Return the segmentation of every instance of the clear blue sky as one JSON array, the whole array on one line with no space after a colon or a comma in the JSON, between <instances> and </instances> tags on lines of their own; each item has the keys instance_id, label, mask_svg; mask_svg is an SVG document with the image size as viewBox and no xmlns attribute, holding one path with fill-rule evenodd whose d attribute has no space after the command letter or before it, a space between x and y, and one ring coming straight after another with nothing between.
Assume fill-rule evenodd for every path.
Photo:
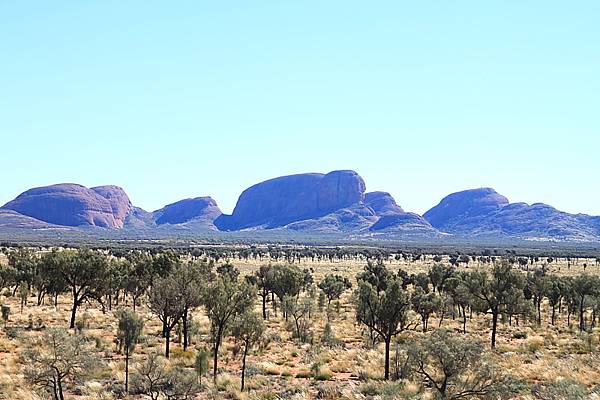
<instances>
[{"instance_id":1,"label":"clear blue sky","mask_svg":"<svg viewBox=\"0 0 600 400\"><path fill-rule=\"evenodd\" d=\"M192 1L170 2L140 1L46 1L32 2L0 0L0 103L1 167L0 203L8 201L27 188L59 182L76 182L86 185L117 184L125 188L135 204L150 210L189 196L212 195L225 212L232 209L242 189L261 180L292 173L355 169L366 179L368 190L389 190L405 209L422 213L452 191L490 185L514 201L545 202L570 212L600 213L600 41L600 2L506 1L373 2L355 1Z\"/></svg>"}]
</instances>

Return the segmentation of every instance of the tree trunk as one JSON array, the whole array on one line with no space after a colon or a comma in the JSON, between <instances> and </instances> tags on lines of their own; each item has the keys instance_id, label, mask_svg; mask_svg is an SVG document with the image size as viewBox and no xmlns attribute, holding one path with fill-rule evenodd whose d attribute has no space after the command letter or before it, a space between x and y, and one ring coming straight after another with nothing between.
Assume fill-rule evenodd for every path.
<instances>
[{"instance_id":1,"label":"tree trunk","mask_svg":"<svg viewBox=\"0 0 600 400\"><path fill-rule=\"evenodd\" d=\"M71 316L70 325L70 329L74 329L75 328L76 312L78 304L78 300L74 299L73 304Z\"/></svg>"},{"instance_id":2,"label":"tree trunk","mask_svg":"<svg viewBox=\"0 0 600 400\"><path fill-rule=\"evenodd\" d=\"M165 356L168 360L170 353L170 331L168 328L167 331L165 333L165 341L166 339L165 346Z\"/></svg>"},{"instance_id":3,"label":"tree trunk","mask_svg":"<svg viewBox=\"0 0 600 400\"><path fill-rule=\"evenodd\" d=\"M262 309L263 319L265 320L267 319L266 308L266 299L268 295L268 293L265 295L263 292L262 301Z\"/></svg>"},{"instance_id":4,"label":"tree trunk","mask_svg":"<svg viewBox=\"0 0 600 400\"><path fill-rule=\"evenodd\" d=\"M53 379L53 400L59 400L59 398L57 386L56 382Z\"/></svg>"},{"instance_id":5,"label":"tree trunk","mask_svg":"<svg viewBox=\"0 0 600 400\"><path fill-rule=\"evenodd\" d=\"M389 380L390 364L390 348L391 336L389 336L385 338L385 363L384 378L386 381Z\"/></svg>"},{"instance_id":6,"label":"tree trunk","mask_svg":"<svg viewBox=\"0 0 600 400\"><path fill-rule=\"evenodd\" d=\"M491 347L494 348L496 347L496 337L497 325L498 315L498 311L497 309L493 309L492 311L493 315L492 322L492 330Z\"/></svg>"},{"instance_id":7,"label":"tree trunk","mask_svg":"<svg viewBox=\"0 0 600 400\"><path fill-rule=\"evenodd\" d=\"M584 298L582 297L580 302L579 313L579 328L580 332L583 332L585 328L584 309Z\"/></svg>"},{"instance_id":8,"label":"tree trunk","mask_svg":"<svg viewBox=\"0 0 600 400\"><path fill-rule=\"evenodd\" d=\"M188 346L188 311L186 310L183 315L182 317L183 333L183 347L184 351L186 351Z\"/></svg>"},{"instance_id":9,"label":"tree trunk","mask_svg":"<svg viewBox=\"0 0 600 400\"><path fill-rule=\"evenodd\" d=\"M63 390L62 387L62 383L59 377L57 384L58 384L58 388L59 400L64 400Z\"/></svg>"},{"instance_id":10,"label":"tree trunk","mask_svg":"<svg viewBox=\"0 0 600 400\"><path fill-rule=\"evenodd\" d=\"M126 357L125 376L125 392L126 398L128 395L128 376L129 368L128 370L129 360L129 353L126 348Z\"/></svg>"},{"instance_id":11,"label":"tree trunk","mask_svg":"<svg viewBox=\"0 0 600 400\"><path fill-rule=\"evenodd\" d=\"M245 381L245 374L246 360L248 349L248 343L245 344L245 345L242 363L241 382L241 389L242 393L244 391Z\"/></svg>"},{"instance_id":12,"label":"tree trunk","mask_svg":"<svg viewBox=\"0 0 600 400\"><path fill-rule=\"evenodd\" d=\"M214 351L213 364L213 378L216 383L217 376L218 358L218 353L220 345L222 332L222 328L220 326L217 332L217 336L215 339Z\"/></svg>"}]
</instances>

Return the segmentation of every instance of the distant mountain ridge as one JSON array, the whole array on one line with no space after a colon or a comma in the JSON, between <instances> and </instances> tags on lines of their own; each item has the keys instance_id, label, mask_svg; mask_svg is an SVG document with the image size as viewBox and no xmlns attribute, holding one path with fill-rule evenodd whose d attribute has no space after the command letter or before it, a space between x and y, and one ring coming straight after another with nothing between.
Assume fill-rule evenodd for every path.
<instances>
[{"instance_id":1,"label":"distant mountain ridge","mask_svg":"<svg viewBox=\"0 0 600 400\"><path fill-rule=\"evenodd\" d=\"M497 193L493 188L480 188L455 193L446 197L437 205L424 214L424 218L432 224L438 230L455 235L468 236L495 236L514 237L528 239L548 239L590 241L596 241L600 240L599 218L583 214L571 214L560 211L551 206L541 203L536 203L531 205L524 203L510 203L507 198Z\"/></svg>"},{"instance_id":2,"label":"distant mountain ridge","mask_svg":"<svg viewBox=\"0 0 600 400\"><path fill-rule=\"evenodd\" d=\"M149 212L133 205L125 191L120 187L112 185L89 188L75 183L64 183L27 190L0 208L0 228L16 229L20 231L79 229L104 229L122 231L134 238L139 231L151 237L153 232L176 236L181 232L209 235L213 232L276 232L283 236L300 233L306 236L384 239L461 237L474 238L510 238L530 240L600 241L600 218L583 214L569 214L544 204L510 203L508 199L491 188L478 188L450 194L422 216L404 211L388 192L367 192L365 180L353 170L338 170L326 174L316 173L298 174L275 178L253 185L242 192L231 215L223 214L214 199L207 196L180 200L153 212Z\"/></svg>"}]
</instances>

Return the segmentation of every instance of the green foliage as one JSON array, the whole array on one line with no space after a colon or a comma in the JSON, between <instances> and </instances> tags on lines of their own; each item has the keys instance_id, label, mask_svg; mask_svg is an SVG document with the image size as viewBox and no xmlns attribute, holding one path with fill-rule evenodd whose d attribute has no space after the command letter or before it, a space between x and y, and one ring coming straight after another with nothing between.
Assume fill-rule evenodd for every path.
<instances>
[{"instance_id":1,"label":"green foliage","mask_svg":"<svg viewBox=\"0 0 600 400\"><path fill-rule=\"evenodd\" d=\"M203 347L197 349L196 355L194 363L194 370L195 370L199 380L201 383L201 378L208 372L209 366L209 353L207 349Z\"/></svg>"},{"instance_id":2,"label":"green foliage","mask_svg":"<svg viewBox=\"0 0 600 400\"><path fill-rule=\"evenodd\" d=\"M547 400L560 400L564 399L577 400L589 399L589 394L585 385L568 379L559 379L547 385L537 386L533 391L535 398Z\"/></svg>"},{"instance_id":3,"label":"green foliage","mask_svg":"<svg viewBox=\"0 0 600 400\"><path fill-rule=\"evenodd\" d=\"M514 270L508 262L495 263L491 275L482 270L471 272L467 277L466 283L473 298L472 307L482 312L488 312L492 314L492 334L491 343L492 349L496 344L496 334L498 318L500 314L505 313L514 315L525 311L523 304L524 296L523 289L525 284L524 279L522 274Z\"/></svg>"},{"instance_id":4,"label":"green foliage","mask_svg":"<svg viewBox=\"0 0 600 400\"><path fill-rule=\"evenodd\" d=\"M297 296L305 285L306 273L298 267L294 265L282 264L277 264L272 267L271 286L272 290L282 302L285 296Z\"/></svg>"},{"instance_id":5,"label":"green foliage","mask_svg":"<svg viewBox=\"0 0 600 400\"><path fill-rule=\"evenodd\" d=\"M364 271L358 274L356 278L360 282L364 282L369 284L378 292L386 290L388 281L390 280L392 274L390 272L385 266L381 260L376 263L372 263L370 260L367 265L364 267Z\"/></svg>"},{"instance_id":6,"label":"green foliage","mask_svg":"<svg viewBox=\"0 0 600 400\"><path fill-rule=\"evenodd\" d=\"M422 338L410 346L408 350L412 372L428 383L436 392L438 399L487 398L512 398L518 389L512 384L510 379L500 374L497 369L482 359L483 350L482 345L472 339L461 336L455 336L444 330L437 330Z\"/></svg>"},{"instance_id":7,"label":"green foliage","mask_svg":"<svg viewBox=\"0 0 600 400\"><path fill-rule=\"evenodd\" d=\"M386 343L385 364L385 380L389 379L389 348L392 337L405 330L409 327L408 312L410 309L410 302L399 278L389 273L386 274L379 271L379 275L383 280L376 280L378 287L371 285L373 275L367 274L367 280L359 280L359 285L354 294L357 321L365 325L372 331L377 333ZM378 290L378 288L386 288Z\"/></svg>"},{"instance_id":8,"label":"green foliage","mask_svg":"<svg viewBox=\"0 0 600 400\"><path fill-rule=\"evenodd\" d=\"M246 359L247 355L256 344L262 339L265 329L263 321L258 315L251 311L247 310L238 317L232 329L232 333L236 340L242 343L244 347L243 356L241 378L241 390L244 390Z\"/></svg>"},{"instance_id":9,"label":"green foliage","mask_svg":"<svg viewBox=\"0 0 600 400\"><path fill-rule=\"evenodd\" d=\"M303 297L299 299L297 297L285 296L283 303L283 308L286 314L292 318L294 329L293 337L298 339L305 343L310 341L309 329L310 327L309 318L314 309L314 300L309 297Z\"/></svg>"},{"instance_id":10,"label":"green foliage","mask_svg":"<svg viewBox=\"0 0 600 400\"><path fill-rule=\"evenodd\" d=\"M353 287L348 279L339 275L328 274L317 286L325 293L329 304L333 299L339 299L343 292Z\"/></svg>"},{"instance_id":11,"label":"green foliage","mask_svg":"<svg viewBox=\"0 0 600 400\"><path fill-rule=\"evenodd\" d=\"M429 318L434 313L440 310L442 306L442 301L439 295L432 292L427 293L419 286L417 286L411 297L411 301L413 309L416 312L421 316L423 332L427 331Z\"/></svg>"},{"instance_id":12,"label":"green foliage","mask_svg":"<svg viewBox=\"0 0 600 400\"><path fill-rule=\"evenodd\" d=\"M132 377L132 383L137 393L149 395L151 399L156 400L162 397L169 399L192 399L201 389L194 372L177 366L172 367L165 358L155 353L151 353L144 362L137 365L136 370Z\"/></svg>"},{"instance_id":13,"label":"green foliage","mask_svg":"<svg viewBox=\"0 0 600 400\"><path fill-rule=\"evenodd\" d=\"M330 323L326 323L324 329L321 340L321 342L325 345L329 347L342 347L344 346L344 342L337 338L336 338L332 329Z\"/></svg>"},{"instance_id":14,"label":"green foliage","mask_svg":"<svg viewBox=\"0 0 600 400\"><path fill-rule=\"evenodd\" d=\"M172 275L162 278L158 278L154 283L148 295L148 306L151 312L157 316L163 324L163 331L162 333L165 338L165 357L169 358L170 346L170 336L171 332L184 314L186 301L183 297L183 294L178 290L178 286L175 277Z\"/></svg>"},{"instance_id":15,"label":"green foliage","mask_svg":"<svg viewBox=\"0 0 600 400\"><path fill-rule=\"evenodd\" d=\"M10 312L10 306L3 304L1 307L2 318L5 323L9 320Z\"/></svg>"},{"instance_id":16,"label":"green foliage","mask_svg":"<svg viewBox=\"0 0 600 400\"><path fill-rule=\"evenodd\" d=\"M117 318L118 322L117 338L122 346L126 355L129 356L134 352L135 347L139 340L143 327L143 319L132 310L127 308L120 308L115 314Z\"/></svg>"},{"instance_id":17,"label":"green foliage","mask_svg":"<svg viewBox=\"0 0 600 400\"><path fill-rule=\"evenodd\" d=\"M211 324L211 329L213 344L213 375L216 380L219 348L226 330L230 328L236 318L242 314L253 306L255 295L255 287L245 281L232 280L229 274L226 274L215 277L206 289L203 301L209 319Z\"/></svg>"},{"instance_id":18,"label":"green foliage","mask_svg":"<svg viewBox=\"0 0 600 400\"><path fill-rule=\"evenodd\" d=\"M53 400L60 400L64 398L63 391L82 384L82 380L93 372L99 361L90 345L89 341L82 335L71 336L67 331L60 329L50 329L44 336L30 343L22 354L22 361L25 366L24 375L26 381L44 393L52 396Z\"/></svg>"},{"instance_id":19,"label":"green foliage","mask_svg":"<svg viewBox=\"0 0 600 400\"><path fill-rule=\"evenodd\" d=\"M452 266L441 264L439 262L432 266L428 272L428 276L431 283L433 287L434 291L441 291L444 287L446 280L452 277L454 273L454 269Z\"/></svg>"}]
</instances>

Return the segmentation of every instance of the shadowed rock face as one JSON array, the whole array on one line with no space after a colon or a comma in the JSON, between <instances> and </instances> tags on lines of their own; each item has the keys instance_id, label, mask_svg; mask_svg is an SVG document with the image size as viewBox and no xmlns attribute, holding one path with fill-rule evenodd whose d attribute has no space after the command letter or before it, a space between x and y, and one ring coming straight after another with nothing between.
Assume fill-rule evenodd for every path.
<instances>
[{"instance_id":1,"label":"shadowed rock face","mask_svg":"<svg viewBox=\"0 0 600 400\"><path fill-rule=\"evenodd\" d=\"M443 231L452 232L455 226L463 224L467 220L474 223L498 211L509 203L507 198L497 193L494 189L488 188L474 189L468 190L452 194L446 197L437 205L424 214L424 218L434 227Z\"/></svg>"},{"instance_id":2,"label":"shadowed rock face","mask_svg":"<svg viewBox=\"0 0 600 400\"><path fill-rule=\"evenodd\" d=\"M23 215L52 224L66 226L94 226L110 228L122 228L126 217L131 208L131 203L123 190L115 186L106 186L90 189L80 185L67 183L31 189L21 194L14 200L6 204L2 208L15 211Z\"/></svg>"},{"instance_id":3,"label":"shadowed rock face","mask_svg":"<svg viewBox=\"0 0 600 400\"><path fill-rule=\"evenodd\" d=\"M283 226L293 222L321 217L364 200L365 184L362 178L354 171L335 171L325 175L313 173L280 177L263 182L246 189L241 195L231 216L222 215L215 221L215 225L222 230L236 230L260 226L268 228L273 228Z\"/></svg>"},{"instance_id":4,"label":"shadowed rock face","mask_svg":"<svg viewBox=\"0 0 600 400\"><path fill-rule=\"evenodd\" d=\"M399 214L405 213L405 211L398 205L393 197L389 193L385 192L370 192L365 195L365 205L371 208L378 215L382 216L386 215Z\"/></svg>"},{"instance_id":5,"label":"shadowed rock face","mask_svg":"<svg viewBox=\"0 0 600 400\"><path fill-rule=\"evenodd\" d=\"M157 225L170 224L182 224L196 219L200 219L212 221L222 214L215 201L210 197L197 197L199 198L186 199L176 202L154 212L155 221Z\"/></svg>"}]
</instances>

